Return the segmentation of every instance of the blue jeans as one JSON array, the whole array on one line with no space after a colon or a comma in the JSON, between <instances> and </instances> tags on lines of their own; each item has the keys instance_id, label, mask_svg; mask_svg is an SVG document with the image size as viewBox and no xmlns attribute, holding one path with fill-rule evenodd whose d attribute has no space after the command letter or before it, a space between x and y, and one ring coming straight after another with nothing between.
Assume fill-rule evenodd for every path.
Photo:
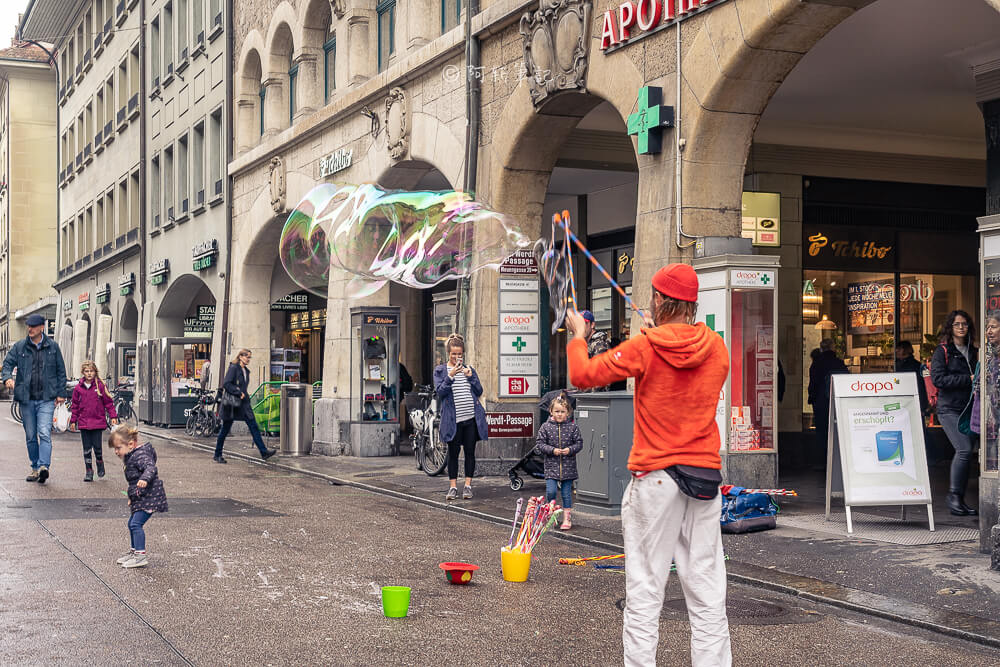
<instances>
[{"instance_id":1,"label":"blue jeans","mask_svg":"<svg viewBox=\"0 0 1000 667\"><path fill-rule=\"evenodd\" d=\"M255 418L248 417L243 419L247 425L254 443L257 447L262 456L268 450L263 440ZM225 439L229 434L234 420L224 420L218 436L214 456L218 458L222 456Z\"/></svg>"},{"instance_id":2,"label":"blue jeans","mask_svg":"<svg viewBox=\"0 0 1000 667\"><path fill-rule=\"evenodd\" d=\"M572 499L572 490L573 480L564 480L546 479L546 502L554 500L557 494L557 489L561 489L562 502L562 506L567 509L571 509L573 504Z\"/></svg>"},{"instance_id":3,"label":"blue jeans","mask_svg":"<svg viewBox=\"0 0 1000 667\"><path fill-rule=\"evenodd\" d=\"M153 514L142 510L137 510L131 514L128 524L132 549L138 551L145 551L145 535L143 526Z\"/></svg>"},{"instance_id":4,"label":"blue jeans","mask_svg":"<svg viewBox=\"0 0 1000 667\"><path fill-rule=\"evenodd\" d=\"M52 446L51 437L52 422L55 405L53 400L31 400L20 404L23 426L25 433L28 453L32 469L37 470L43 466L48 467L51 463Z\"/></svg>"}]
</instances>

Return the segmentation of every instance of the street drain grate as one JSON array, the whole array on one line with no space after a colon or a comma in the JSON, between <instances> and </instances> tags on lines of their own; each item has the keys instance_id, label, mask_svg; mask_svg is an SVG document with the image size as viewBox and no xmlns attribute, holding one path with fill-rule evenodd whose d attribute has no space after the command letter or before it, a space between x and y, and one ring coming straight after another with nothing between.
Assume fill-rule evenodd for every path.
<instances>
[{"instance_id":1,"label":"street drain grate","mask_svg":"<svg viewBox=\"0 0 1000 667\"><path fill-rule=\"evenodd\" d=\"M354 478L381 478L394 476L392 472L370 472L366 473L354 474Z\"/></svg>"},{"instance_id":2,"label":"street drain grate","mask_svg":"<svg viewBox=\"0 0 1000 667\"><path fill-rule=\"evenodd\" d=\"M846 514L839 512L832 513L828 521L825 514L782 514L778 521L779 526L786 526L830 534L834 534L853 539L864 539L908 546L926 545L979 540L979 529L968 527L937 524L934 532L929 531L925 513L922 507L919 512L911 511L911 522L904 522L894 517L888 517L853 511L853 533L847 534Z\"/></svg>"}]
</instances>

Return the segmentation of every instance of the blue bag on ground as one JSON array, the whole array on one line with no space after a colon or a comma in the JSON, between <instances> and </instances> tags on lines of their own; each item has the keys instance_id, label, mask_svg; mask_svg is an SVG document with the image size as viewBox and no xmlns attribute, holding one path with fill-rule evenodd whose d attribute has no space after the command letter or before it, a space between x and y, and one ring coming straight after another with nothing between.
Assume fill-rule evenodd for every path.
<instances>
[{"instance_id":1,"label":"blue bag on ground","mask_svg":"<svg viewBox=\"0 0 1000 667\"><path fill-rule=\"evenodd\" d=\"M768 494L760 493L741 493L745 488L733 486L722 498L721 525L722 532L736 534L774 529L776 525L776 516L779 510L777 505Z\"/></svg>"}]
</instances>

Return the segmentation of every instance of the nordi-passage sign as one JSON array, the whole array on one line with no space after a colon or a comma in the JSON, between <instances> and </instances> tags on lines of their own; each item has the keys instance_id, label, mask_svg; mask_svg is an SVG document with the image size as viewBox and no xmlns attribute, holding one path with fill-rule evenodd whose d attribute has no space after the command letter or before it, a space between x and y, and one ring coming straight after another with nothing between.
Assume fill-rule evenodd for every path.
<instances>
[{"instance_id":1,"label":"nordi-passage sign","mask_svg":"<svg viewBox=\"0 0 1000 667\"><path fill-rule=\"evenodd\" d=\"M853 532L851 506L870 505L926 505L930 531L934 530L930 491L916 373L883 374L832 375L830 418L829 422L826 497L826 513L829 517L832 492L842 482L849 534Z\"/></svg>"}]
</instances>

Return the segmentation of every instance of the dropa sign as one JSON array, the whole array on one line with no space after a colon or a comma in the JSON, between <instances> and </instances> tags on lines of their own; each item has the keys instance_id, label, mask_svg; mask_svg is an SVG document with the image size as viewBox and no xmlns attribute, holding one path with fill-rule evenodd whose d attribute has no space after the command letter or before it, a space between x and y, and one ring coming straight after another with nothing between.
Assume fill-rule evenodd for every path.
<instances>
[{"instance_id":1,"label":"dropa sign","mask_svg":"<svg viewBox=\"0 0 1000 667\"><path fill-rule=\"evenodd\" d=\"M726 0L626 0L617 7L607 10L603 16L601 43L600 48L606 52L612 51L619 47L647 36L687 18L714 5L720 4ZM633 36L633 32L640 33Z\"/></svg>"}]
</instances>

